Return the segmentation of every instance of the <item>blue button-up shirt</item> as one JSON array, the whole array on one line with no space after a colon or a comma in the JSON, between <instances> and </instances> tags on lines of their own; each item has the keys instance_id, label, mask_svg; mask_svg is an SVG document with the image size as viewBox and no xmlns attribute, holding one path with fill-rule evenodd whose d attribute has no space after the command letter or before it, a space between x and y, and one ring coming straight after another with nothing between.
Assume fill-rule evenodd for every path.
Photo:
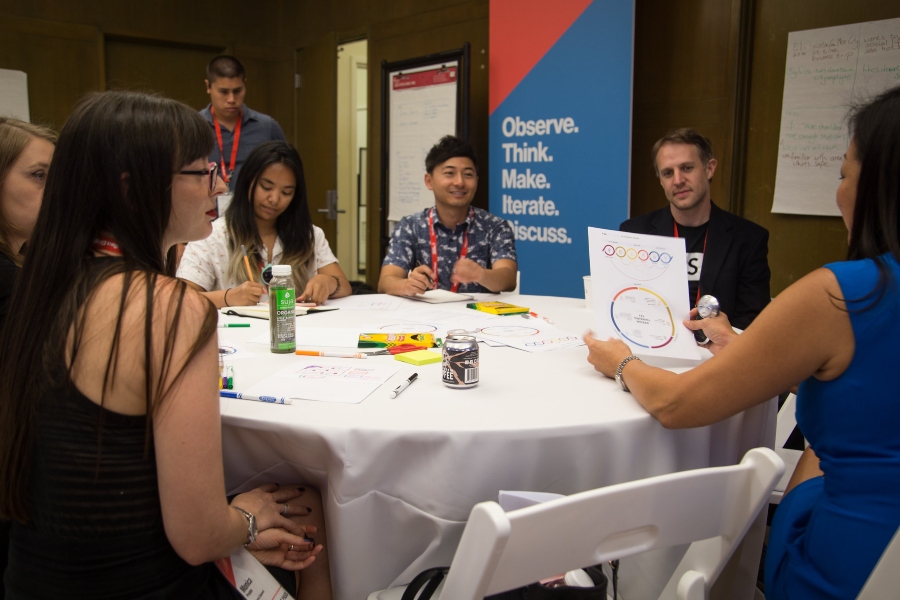
<instances>
[{"instance_id":1,"label":"blue button-up shirt","mask_svg":"<svg viewBox=\"0 0 900 600\"><path fill-rule=\"evenodd\" d=\"M434 225L438 250L438 288L450 290L452 286L451 277L454 265L458 261L463 244L464 232L469 231L467 258L488 269L495 261L502 259L517 260L513 230L509 222L479 208L474 208L467 219L452 229L444 225L435 214ZM432 261L428 220L429 212L433 209L429 208L403 218L395 227L383 265L395 265L409 272L422 263L430 267ZM461 284L458 292L490 292L478 283Z\"/></svg>"},{"instance_id":2,"label":"blue button-up shirt","mask_svg":"<svg viewBox=\"0 0 900 600\"><path fill-rule=\"evenodd\" d=\"M271 117L253 110L244 105L242 109L241 132L235 164L234 173L229 172L229 189L233 190L236 179L242 165L248 156L255 147L264 142L274 140L287 140L279 124ZM214 145L213 153L210 159L218 163L221 170L224 161L226 168L230 167L232 150L234 139L234 132L220 126L222 137L222 147L224 156L220 156L219 151L218 140ZM199 113L209 122L215 137L215 128L210 104Z\"/></svg>"}]
</instances>

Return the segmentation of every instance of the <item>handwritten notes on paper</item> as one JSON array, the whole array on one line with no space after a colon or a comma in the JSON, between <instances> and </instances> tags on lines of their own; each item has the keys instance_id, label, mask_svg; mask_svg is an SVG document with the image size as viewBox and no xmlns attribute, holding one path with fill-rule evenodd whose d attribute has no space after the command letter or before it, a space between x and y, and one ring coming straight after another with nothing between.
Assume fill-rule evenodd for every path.
<instances>
[{"instance_id":1,"label":"handwritten notes on paper","mask_svg":"<svg viewBox=\"0 0 900 600\"><path fill-rule=\"evenodd\" d=\"M424 184L425 165L424 160L431 147L443 136L456 133L457 95L457 61L451 61L445 64L393 73L390 78L389 190L389 200L388 221L398 221L403 217L433 205L434 197Z\"/></svg>"},{"instance_id":2,"label":"handwritten notes on paper","mask_svg":"<svg viewBox=\"0 0 900 600\"><path fill-rule=\"evenodd\" d=\"M845 119L851 105L872 98L884 90L900 85L900 18L789 33L773 211L777 213L840 216L835 201L840 165L849 141Z\"/></svg>"}]
</instances>

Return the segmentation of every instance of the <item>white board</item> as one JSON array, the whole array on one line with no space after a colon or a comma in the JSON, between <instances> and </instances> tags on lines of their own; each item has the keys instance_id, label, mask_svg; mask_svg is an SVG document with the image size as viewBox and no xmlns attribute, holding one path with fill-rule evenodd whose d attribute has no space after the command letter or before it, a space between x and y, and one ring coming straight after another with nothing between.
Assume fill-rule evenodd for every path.
<instances>
[{"instance_id":1,"label":"white board","mask_svg":"<svg viewBox=\"0 0 900 600\"><path fill-rule=\"evenodd\" d=\"M434 195L424 184L425 158L429 150L443 135L456 135L458 61L449 61L444 63L390 73L389 82L390 115L389 176L388 196L389 200L388 221L395 221L434 205Z\"/></svg>"},{"instance_id":2,"label":"white board","mask_svg":"<svg viewBox=\"0 0 900 600\"><path fill-rule=\"evenodd\" d=\"M30 123L30 116L27 86L27 76L25 72L13 70L0 69L0 116L11 117Z\"/></svg>"},{"instance_id":3,"label":"white board","mask_svg":"<svg viewBox=\"0 0 900 600\"><path fill-rule=\"evenodd\" d=\"M872 98L884 90L900 85L900 18L789 33L774 198L772 213L839 216L835 201L840 165L849 141L845 119L852 104Z\"/></svg>"}]
</instances>

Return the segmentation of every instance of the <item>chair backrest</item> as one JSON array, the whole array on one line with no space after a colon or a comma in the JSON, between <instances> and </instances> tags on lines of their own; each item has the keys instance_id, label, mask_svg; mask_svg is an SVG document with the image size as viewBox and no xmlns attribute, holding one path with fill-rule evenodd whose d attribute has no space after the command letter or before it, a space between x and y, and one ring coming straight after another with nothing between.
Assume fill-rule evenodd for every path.
<instances>
[{"instance_id":1,"label":"chair backrest","mask_svg":"<svg viewBox=\"0 0 900 600\"><path fill-rule=\"evenodd\" d=\"M704 597L769 496L784 467L780 458L770 449L758 448L749 451L739 465L701 469L664 475L580 493L506 513L494 502L483 502L473 508L450 568L441 596L441 600L473 600L528 584L552 575L657 548L692 543L665 590L678 588L678 598Z\"/></svg>"},{"instance_id":2,"label":"chair backrest","mask_svg":"<svg viewBox=\"0 0 900 600\"><path fill-rule=\"evenodd\" d=\"M774 448L776 452L785 464L785 470L782 476L775 486L770 498L770 504L779 504L784 495L785 490L801 456L803 451L784 448L784 445L793 432L797 425L796 416L796 395L790 392L779 410L777 415Z\"/></svg>"},{"instance_id":3,"label":"chair backrest","mask_svg":"<svg viewBox=\"0 0 900 600\"><path fill-rule=\"evenodd\" d=\"M796 417L796 395L790 392L778 412L776 421L775 450L782 448L794 430L797 424Z\"/></svg>"},{"instance_id":4,"label":"chair backrest","mask_svg":"<svg viewBox=\"0 0 900 600\"><path fill-rule=\"evenodd\" d=\"M895 534L883 553L858 596L856 600L880 600L885 598L896 597L900 586L900 530Z\"/></svg>"}]
</instances>

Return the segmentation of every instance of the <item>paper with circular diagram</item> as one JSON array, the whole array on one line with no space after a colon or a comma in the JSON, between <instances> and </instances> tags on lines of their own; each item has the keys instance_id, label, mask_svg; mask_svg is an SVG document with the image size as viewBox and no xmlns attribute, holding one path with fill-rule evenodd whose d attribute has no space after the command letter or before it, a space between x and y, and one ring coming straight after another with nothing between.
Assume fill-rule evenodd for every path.
<instances>
[{"instance_id":1,"label":"paper with circular diagram","mask_svg":"<svg viewBox=\"0 0 900 600\"><path fill-rule=\"evenodd\" d=\"M623 340L636 355L695 360L700 359L694 336L681 322L689 316L690 308L684 239L620 232L589 227L589 239L592 288L596 333L599 338L617 337Z\"/></svg>"}]
</instances>

